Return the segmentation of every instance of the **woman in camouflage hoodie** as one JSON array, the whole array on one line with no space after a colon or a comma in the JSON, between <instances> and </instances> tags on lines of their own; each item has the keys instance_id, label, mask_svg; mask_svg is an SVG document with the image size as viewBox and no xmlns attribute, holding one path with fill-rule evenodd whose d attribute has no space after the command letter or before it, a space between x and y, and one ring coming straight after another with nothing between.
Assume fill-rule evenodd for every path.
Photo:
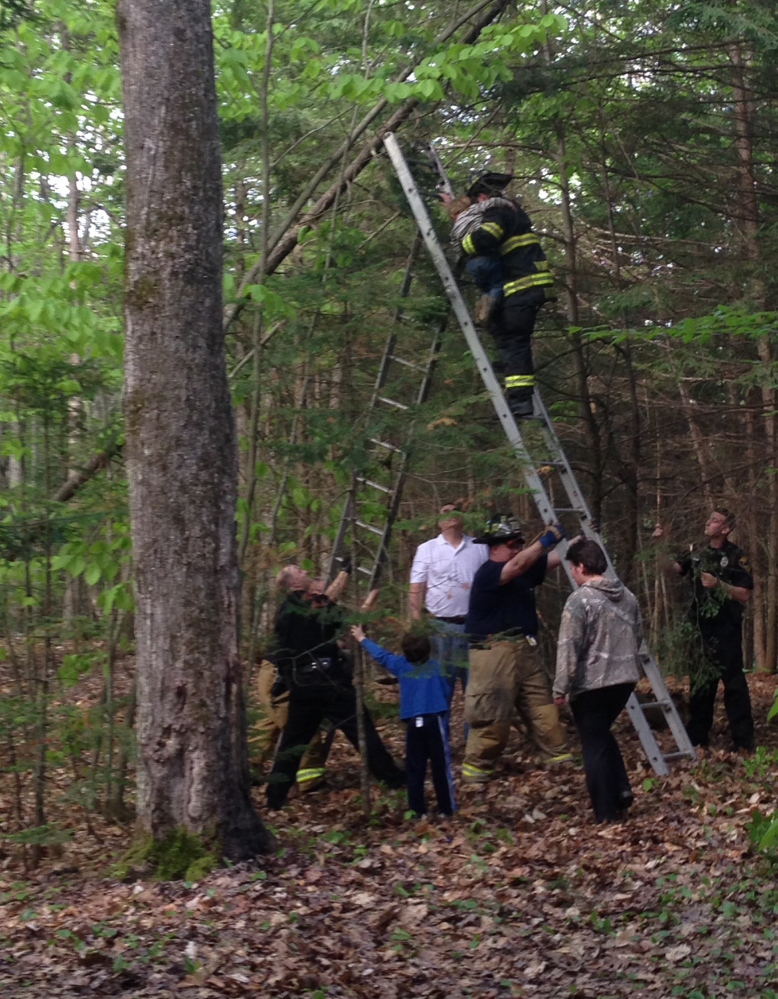
<instances>
[{"instance_id":1,"label":"woman in camouflage hoodie","mask_svg":"<svg viewBox=\"0 0 778 999\"><path fill-rule=\"evenodd\" d=\"M624 819L633 797L622 756L610 728L625 706L639 678L639 649L641 642L641 617L636 597L618 580L605 578L607 563L602 549L592 540L581 540L571 543L567 555L577 588L566 601L559 630L554 696L557 705L569 702L580 735L587 784L597 823Z\"/></svg>"}]
</instances>

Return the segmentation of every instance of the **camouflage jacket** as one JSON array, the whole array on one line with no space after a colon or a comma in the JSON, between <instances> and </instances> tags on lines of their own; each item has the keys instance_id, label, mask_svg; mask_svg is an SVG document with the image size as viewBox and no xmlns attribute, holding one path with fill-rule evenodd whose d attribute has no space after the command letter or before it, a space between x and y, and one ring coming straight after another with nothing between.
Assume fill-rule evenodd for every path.
<instances>
[{"instance_id":1,"label":"camouflage jacket","mask_svg":"<svg viewBox=\"0 0 778 999\"><path fill-rule=\"evenodd\" d=\"M626 683L636 683L640 676L639 649L642 638L641 616L636 598L619 580L598 579L585 583L568 597L563 612L558 639L554 695L574 697L584 691Z\"/></svg>"}]
</instances>

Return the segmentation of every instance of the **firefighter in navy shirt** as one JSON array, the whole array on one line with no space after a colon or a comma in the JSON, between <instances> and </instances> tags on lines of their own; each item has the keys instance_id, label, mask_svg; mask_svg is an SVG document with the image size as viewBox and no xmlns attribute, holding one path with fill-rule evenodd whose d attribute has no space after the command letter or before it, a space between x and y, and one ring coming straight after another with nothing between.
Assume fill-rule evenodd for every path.
<instances>
[{"instance_id":1,"label":"firefighter in navy shirt","mask_svg":"<svg viewBox=\"0 0 778 999\"><path fill-rule=\"evenodd\" d=\"M528 720L536 741L551 759L567 759L565 740L537 647L538 622L533 589L544 581L547 568L560 564L558 553L548 551L565 536L559 525L549 526L539 538L525 547L519 521L511 515L498 515L490 520L486 533L475 542L489 546L489 559L479 569L474 577L465 628L470 644L470 676L465 699L465 718L470 726L462 771L466 783L485 784L493 777L495 764L505 748L516 709Z\"/></svg>"}]
</instances>

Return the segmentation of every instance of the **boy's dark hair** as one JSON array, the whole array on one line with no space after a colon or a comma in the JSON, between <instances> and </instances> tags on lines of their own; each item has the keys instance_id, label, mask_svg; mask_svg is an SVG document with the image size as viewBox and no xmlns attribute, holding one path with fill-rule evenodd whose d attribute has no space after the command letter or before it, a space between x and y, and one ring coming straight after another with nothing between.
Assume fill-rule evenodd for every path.
<instances>
[{"instance_id":1,"label":"boy's dark hair","mask_svg":"<svg viewBox=\"0 0 778 999\"><path fill-rule=\"evenodd\" d=\"M569 562L582 567L587 575L595 576L604 574L607 569L607 559L602 549L595 541L586 539L573 542L569 547L566 556Z\"/></svg>"},{"instance_id":2,"label":"boy's dark hair","mask_svg":"<svg viewBox=\"0 0 778 999\"><path fill-rule=\"evenodd\" d=\"M403 635L401 642L402 653L409 663L415 665L419 665L429 661L431 654L431 643L427 636L411 633L407 633Z\"/></svg>"},{"instance_id":3,"label":"boy's dark hair","mask_svg":"<svg viewBox=\"0 0 778 999\"><path fill-rule=\"evenodd\" d=\"M725 507L724 506L715 508L714 512L724 517L725 521L725 527L729 528L730 531L734 530L736 521L735 514Z\"/></svg>"}]
</instances>

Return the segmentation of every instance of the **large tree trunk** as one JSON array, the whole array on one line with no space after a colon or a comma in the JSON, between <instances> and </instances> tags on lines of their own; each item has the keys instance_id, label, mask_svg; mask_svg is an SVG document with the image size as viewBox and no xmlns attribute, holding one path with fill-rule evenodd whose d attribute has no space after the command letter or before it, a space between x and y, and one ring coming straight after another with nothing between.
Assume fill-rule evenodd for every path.
<instances>
[{"instance_id":1,"label":"large tree trunk","mask_svg":"<svg viewBox=\"0 0 778 999\"><path fill-rule=\"evenodd\" d=\"M137 596L138 727L138 829L158 839L180 827L217 841L226 857L244 858L266 850L269 839L250 801L243 695L238 650L238 573L235 528L237 463L235 425L226 375L222 326L222 193L209 0L119 0L118 19L122 53L127 168L125 421L127 463Z\"/></svg>"}]
</instances>

